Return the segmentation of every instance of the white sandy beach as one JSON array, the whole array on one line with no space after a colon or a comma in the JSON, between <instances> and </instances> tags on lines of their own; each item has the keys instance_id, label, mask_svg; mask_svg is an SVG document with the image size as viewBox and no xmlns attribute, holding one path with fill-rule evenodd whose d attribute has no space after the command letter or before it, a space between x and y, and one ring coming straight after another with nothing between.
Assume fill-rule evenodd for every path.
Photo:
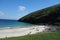
<instances>
[{"instance_id":1,"label":"white sandy beach","mask_svg":"<svg viewBox=\"0 0 60 40\"><path fill-rule=\"evenodd\" d=\"M29 34L35 34L36 33L45 31L45 29L49 27L46 26L32 26L34 27L30 27L18 28L10 29L6 29L0 30L0 38L11 37L23 36Z\"/></svg>"}]
</instances>

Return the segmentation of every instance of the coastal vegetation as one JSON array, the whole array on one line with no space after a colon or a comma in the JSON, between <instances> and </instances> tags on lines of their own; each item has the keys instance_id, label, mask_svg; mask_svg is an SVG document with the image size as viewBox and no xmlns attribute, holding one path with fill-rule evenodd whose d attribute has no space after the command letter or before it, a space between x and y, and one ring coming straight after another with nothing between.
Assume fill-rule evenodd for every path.
<instances>
[{"instance_id":1,"label":"coastal vegetation","mask_svg":"<svg viewBox=\"0 0 60 40\"><path fill-rule=\"evenodd\" d=\"M47 25L48 27L43 31L42 32L39 32L35 34L28 34L24 36L20 36L20 37L6 37L6 38L0 38L0 40L60 40L60 4L55 5L41 10L35 11L35 12L33 12L19 19L18 21L20 21L20 22L26 22L26 23L37 24L37 25ZM54 31L50 31L54 29ZM37 31L40 31L37 29ZM34 27L33 29L35 29ZM41 30L42 28L40 28ZM46 30L48 30L46 31ZM39 28L39 27L38 28ZM44 27L45 28L45 27ZM31 29L30 30L31 30ZM56 30L55 30L56 29ZM34 31L33 32L34 32ZM30 33L31 33L31 32Z\"/></svg>"},{"instance_id":2,"label":"coastal vegetation","mask_svg":"<svg viewBox=\"0 0 60 40\"><path fill-rule=\"evenodd\" d=\"M60 23L60 4L59 4L52 6L44 9L33 12L19 19L18 21L29 23L41 25L41 24L44 25L46 24L51 25L58 25L59 27Z\"/></svg>"},{"instance_id":3,"label":"coastal vegetation","mask_svg":"<svg viewBox=\"0 0 60 40\"><path fill-rule=\"evenodd\" d=\"M45 33L41 33L29 35L18 37L5 38L1 38L0 40L60 40L60 31L56 31L58 32L53 32Z\"/></svg>"}]
</instances>

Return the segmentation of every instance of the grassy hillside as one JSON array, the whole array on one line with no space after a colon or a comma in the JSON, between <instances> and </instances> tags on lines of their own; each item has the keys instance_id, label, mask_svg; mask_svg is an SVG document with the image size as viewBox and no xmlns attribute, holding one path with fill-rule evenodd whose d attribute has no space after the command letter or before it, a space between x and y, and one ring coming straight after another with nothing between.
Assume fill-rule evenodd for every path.
<instances>
[{"instance_id":1,"label":"grassy hillside","mask_svg":"<svg viewBox=\"0 0 60 40\"><path fill-rule=\"evenodd\" d=\"M44 9L33 12L25 16L20 19L19 20L19 21L24 22L35 24L49 24L56 25L60 25L60 4L59 4L52 6Z\"/></svg>"},{"instance_id":2,"label":"grassy hillside","mask_svg":"<svg viewBox=\"0 0 60 40\"><path fill-rule=\"evenodd\" d=\"M20 37L14 37L1 39L0 40L60 40L60 30L59 32L55 32L45 33L37 33L39 34L28 35Z\"/></svg>"}]
</instances>

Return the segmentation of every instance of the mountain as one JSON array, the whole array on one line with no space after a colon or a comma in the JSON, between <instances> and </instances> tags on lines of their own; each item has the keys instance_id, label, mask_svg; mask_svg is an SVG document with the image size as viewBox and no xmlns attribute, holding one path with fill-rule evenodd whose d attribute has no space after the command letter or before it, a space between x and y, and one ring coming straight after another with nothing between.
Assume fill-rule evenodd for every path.
<instances>
[{"instance_id":1,"label":"mountain","mask_svg":"<svg viewBox=\"0 0 60 40\"><path fill-rule=\"evenodd\" d=\"M33 12L19 19L18 21L30 23L35 24L40 24L38 25L43 24L56 25L60 25L60 4L59 4L52 6L44 9Z\"/></svg>"}]
</instances>

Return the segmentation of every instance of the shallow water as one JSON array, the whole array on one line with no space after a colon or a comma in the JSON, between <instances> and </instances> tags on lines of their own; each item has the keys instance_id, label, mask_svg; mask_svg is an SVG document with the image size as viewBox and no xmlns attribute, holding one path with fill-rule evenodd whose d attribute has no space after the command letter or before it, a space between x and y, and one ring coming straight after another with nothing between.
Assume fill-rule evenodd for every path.
<instances>
[{"instance_id":1,"label":"shallow water","mask_svg":"<svg viewBox=\"0 0 60 40\"><path fill-rule=\"evenodd\" d=\"M0 19L0 29L3 28L10 28L21 27L28 27L33 25L28 23L19 22L16 20L8 20Z\"/></svg>"}]
</instances>

